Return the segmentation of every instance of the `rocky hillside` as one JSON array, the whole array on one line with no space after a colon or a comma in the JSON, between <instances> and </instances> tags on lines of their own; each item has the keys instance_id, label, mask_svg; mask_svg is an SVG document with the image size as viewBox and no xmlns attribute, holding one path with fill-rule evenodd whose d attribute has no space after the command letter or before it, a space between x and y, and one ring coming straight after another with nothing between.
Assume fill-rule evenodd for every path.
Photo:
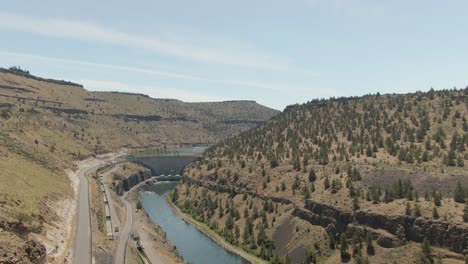
<instances>
[{"instance_id":1,"label":"rocky hillside","mask_svg":"<svg viewBox=\"0 0 468 264\"><path fill-rule=\"evenodd\" d=\"M184 181L173 194L173 199L178 206L197 220L205 223L232 243L273 263L329 263L346 262L352 259L357 263L385 263L393 259L401 263L428 263L439 258L448 263L463 263L463 254L468 244L468 206L464 203L468 195L468 122L468 93L468 89L421 92L409 94L369 95L361 97L316 100L300 105L291 106L265 124L222 142L207 151L205 159L187 168Z\"/></svg>"},{"instance_id":2,"label":"rocky hillside","mask_svg":"<svg viewBox=\"0 0 468 264\"><path fill-rule=\"evenodd\" d=\"M27 263L39 263L49 256L56 252L56 244L60 242L59 235L63 234L63 217L72 215L67 210L74 201L72 188L64 170L70 168L73 162L93 155L117 150L123 148L158 146L186 143L213 143L251 128L267 120L278 112L250 101L242 101L211 103L185 103L180 101L167 99L154 99L144 95L119 93L96 93L85 90L83 86L69 82L40 78L32 75L25 71L0 69L0 263L20 262ZM35 241L42 241L45 246Z\"/></svg>"}]
</instances>

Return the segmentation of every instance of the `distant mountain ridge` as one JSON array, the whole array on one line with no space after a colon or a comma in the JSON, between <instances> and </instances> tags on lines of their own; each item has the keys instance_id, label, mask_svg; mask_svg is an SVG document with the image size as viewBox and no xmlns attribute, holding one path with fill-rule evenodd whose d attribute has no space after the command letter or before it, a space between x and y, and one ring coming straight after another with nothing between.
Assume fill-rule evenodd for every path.
<instances>
[{"instance_id":1,"label":"distant mountain ridge","mask_svg":"<svg viewBox=\"0 0 468 264\"><path fill-rule=\"evenodd\" d=\"M3 73L9 73L28 78L35 80L41 81L58 84L64 85L75 86L82 88L83 88L83 85L68 81L53 79L37 77L29 73L29 71L23 70L21 68L17 67L12 67L8 69L0 67L0 72Z\"/></svg>"}]
</instances>

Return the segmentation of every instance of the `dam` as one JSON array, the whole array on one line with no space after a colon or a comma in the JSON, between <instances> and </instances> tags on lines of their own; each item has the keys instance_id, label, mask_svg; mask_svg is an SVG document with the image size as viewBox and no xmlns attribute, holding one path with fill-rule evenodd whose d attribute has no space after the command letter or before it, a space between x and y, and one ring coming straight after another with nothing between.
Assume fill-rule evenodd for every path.
<instances>
[{"instance_id":1,"label":"dam","mask_svg":"<svg viewBox=\"0 0 468 264\"><path fill-rule=\"evenodd\" d=\"M171 148L147 150L142 151L129 155L122 162L130 162L138 164L148 169L149 170L143 171L129 176L122 182L124 191L129 191L132 187L142 182L151 178L155 178L159 181L179 181L185 167L189 164L201 158L204 151L209 147L205 146L199 146L197 147L185 147Z\"/></svg>"},{"instance_id":2,"label":"dam","mask_svg":"<svg viewBox=\"0 0 468 264\"><path fill-rule=\"evenodd\" d=\"M193 148L181 148L149 151L145 151L128 156L125 160L142 165L146 170L127 177L123 183L123 188L127 191L139 183L152 178L158 179L156 183L145 186L139 194L144 209L152 221L162 227L168 237L175 245L186 261L196 264L214 264L218 263L235 264L243 264L248 263L240 257L228 251L201 232L189 223L180 218L174 211L168 203L166 199L169 192L173 190L178 183L185 167L192 162L198 160L202 157L203 151L208 147L195 147Z\"/></svg>"},{"instance_id":3,"label":"dam","mask_svg":"<svg viewBox=\"0 0 468 264\"><path fill-rule=\"evenodd\" d=\"M181 175L183 170L186 165L199 159L199 157L191 156L193 157L187 156L166 156L164 157L130 157L126 159L129 161L141 165L151 170L151 174L154 176L167 175Z\"/></svg>"}]
</instances>

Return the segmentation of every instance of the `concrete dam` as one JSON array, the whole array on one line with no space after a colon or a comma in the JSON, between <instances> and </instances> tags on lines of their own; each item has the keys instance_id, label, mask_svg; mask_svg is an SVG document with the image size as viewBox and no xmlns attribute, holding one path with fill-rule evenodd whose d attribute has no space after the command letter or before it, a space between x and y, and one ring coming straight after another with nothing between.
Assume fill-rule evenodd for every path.
<instances>
[{"instance_id":1,"label":"concrete dam","mask_svg":"<svg viewBox=\"0 0 468 264\"><path fill-rule=\"evenodd\" d=\"M139 164L151 170L151 176L170 175L181 175L185 167L190 163L195 161L199 159L199 157L182 157L167 156L163 157L131 157L127 158L128 161Z\"/></svg>"},{"instance_id":2,"label":"concrete dam","mask_svg":"<svg viewBox=\"0 0 468 264\"><path fill-rule=\"evenodd\" d=\"M149 179L154 178L160 181L179 181L185 167L189 164L200 159L207 148L207 146L187 146L185 147L180 147L164 149L151 149L138 152L126 157L124 161L135 163L147 168L147 170L128 176L122 183L123 191L127 191L139 183Z\"/></svg>"}]
</instances>

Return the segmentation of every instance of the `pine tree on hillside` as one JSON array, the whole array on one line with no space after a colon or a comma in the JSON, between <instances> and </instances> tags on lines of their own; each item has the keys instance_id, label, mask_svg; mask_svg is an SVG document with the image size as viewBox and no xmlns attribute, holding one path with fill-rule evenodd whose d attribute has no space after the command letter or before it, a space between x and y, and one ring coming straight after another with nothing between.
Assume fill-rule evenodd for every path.
<instances>
[{"instance_id":1,"label":"pine tree on hillside","mask_svg":"<svg viewBox=\"0 0 468 264\"><path fill-rule=\"evenodd\" d=\"M466 202L465 201L466 192L465 191L460 182L461 181L458 181L456 187L454 191L454 198L455 202L462 203Z\"/></svg>"},{"instance_id":2,"label":"pine tree on hillside","mask_svg":"<svg viewBox=\"0 0 468 264\"><path fill-rule=\"evenodd\" d=\"M468 200L465 205L464 210L463 219L465 223L468 223Z\"/></svg>"},{"instance_id":3,"label":"pine tree on hillside","mask_svg":"<svg viewBox=\"0 0 468 264\"><path fill-rule=\"evenodd\" d=\"M438 192L434 192L433 195L434 205L438 207L441 206L441 202L442 198L440 193Z\"/></svg>"},{"instance_id":4,"label":"pine tree on hillside","mask_svg":"<svg viewBox=\"0 0 468 264\"><path fill-rule=\"evenodd\" d=\"M405 211L405 215L411 215L411 208L409 203L407 201Z\"/></svg>"},{"instance_id":5,"label":"pine tree on hillside","mask_svg":"<svg viewBox=\"0 0 468 264\"><path fill-rule=\"evenodd\" d=\"M326 176L324 182L324 187L325 189L329 189L330 187L330 181L328 177L329 176Z\"/></svg>"},{"instance_id":6,"label":"pine tree on hillside","mask_svg":"<svg viewBox=\"0 0 468 264\"><path fill-rule=\"evenodd\" d=\"M430 264L434 263L434 260L431 254L432 254L432 251L431 246L427 238L424 238L423 242L422 243L422 250L420 258L422 264Z\"/></svg>"},{"instance_id":7,"label":"pine tree on hillside","mask_svg":"<svg viewBox=\"0 0 468 264\"><path fill-rule=\"evenodd\" d=\"M348 248L348 244L346 234L344 233L342 233L340 237L340 253L342 260L345 260L349 258Z\"/></svg>"},{"instance_id":8,"label":"pine tree on hillside","mask_svg":"<svg viewBox=\"0 0 468 264\"><path fill-rule=\"evenodd\" d=\"M420 207L419 207L418 203L415 203L414 206L414 217L420 217L421 215Z\"/></svg>"},{"instance_id":9,"label":"pine tree on hillside","mask_svg":"<svg viewBox=\"0 0 468 264\"><path fill-rule=\"evenodd\" d=\"M456 166L456 157L457 159L455 151L452 148L448 153L446 157L446 165L449 166Z\"/></svg>"},{"instance_id":10,"label":"pine tree on hillside","mask_svg":"<svg viewBox=\"0 0 468 264\"><path fill-rule=\"evenodd\" d=\"M353 211L359 210L360 208L359 204L359 200L358 196L354 196L353 199Z\"/></svg>"},{"instance_id":11,"label":"pine tree on hillside","mask_svg":"<svg viewBox=\"0 0 468 264\"><path fill-rule=\"evenodd\" d=\"M366 237L366 242L367 248L366 248L368 256L369 255L374 255L375 253L375 249L373 243L372 236L370 232L367 232Z\"/></svg>"},{"instance_id":12,"label":"pine tree on hillside","mask_svg":"<svg viewBox=\"0 0 468 264\"><path fill-rule=\"evenodd\" d=\"M178 188L174 188L174 190L172 194L172 202L176 202L179 196L178 192Z\"/></svg>"},{"instance_id":13,"label":"pine tree on hillside","mask_svg":"<svg viewBox=\"0 0 468 264\"><path fill-rule=\"evenodd\" d=\"M433 218L435 219L439 219L439 215L436 207L434 207L433 210Z\"/></svg>"},{"instance_id":14,"label":"pine tree on hillside","mask_svg":"<svg viewBox=\"0 0 468 264\"><path fill-rule=\"evenodd\" d=\"M309 173L309 178L308 176L309 182L315 182L315 181L317 178L316 174L314 169L312 168Z\"/></svg>"}]
</instances>

